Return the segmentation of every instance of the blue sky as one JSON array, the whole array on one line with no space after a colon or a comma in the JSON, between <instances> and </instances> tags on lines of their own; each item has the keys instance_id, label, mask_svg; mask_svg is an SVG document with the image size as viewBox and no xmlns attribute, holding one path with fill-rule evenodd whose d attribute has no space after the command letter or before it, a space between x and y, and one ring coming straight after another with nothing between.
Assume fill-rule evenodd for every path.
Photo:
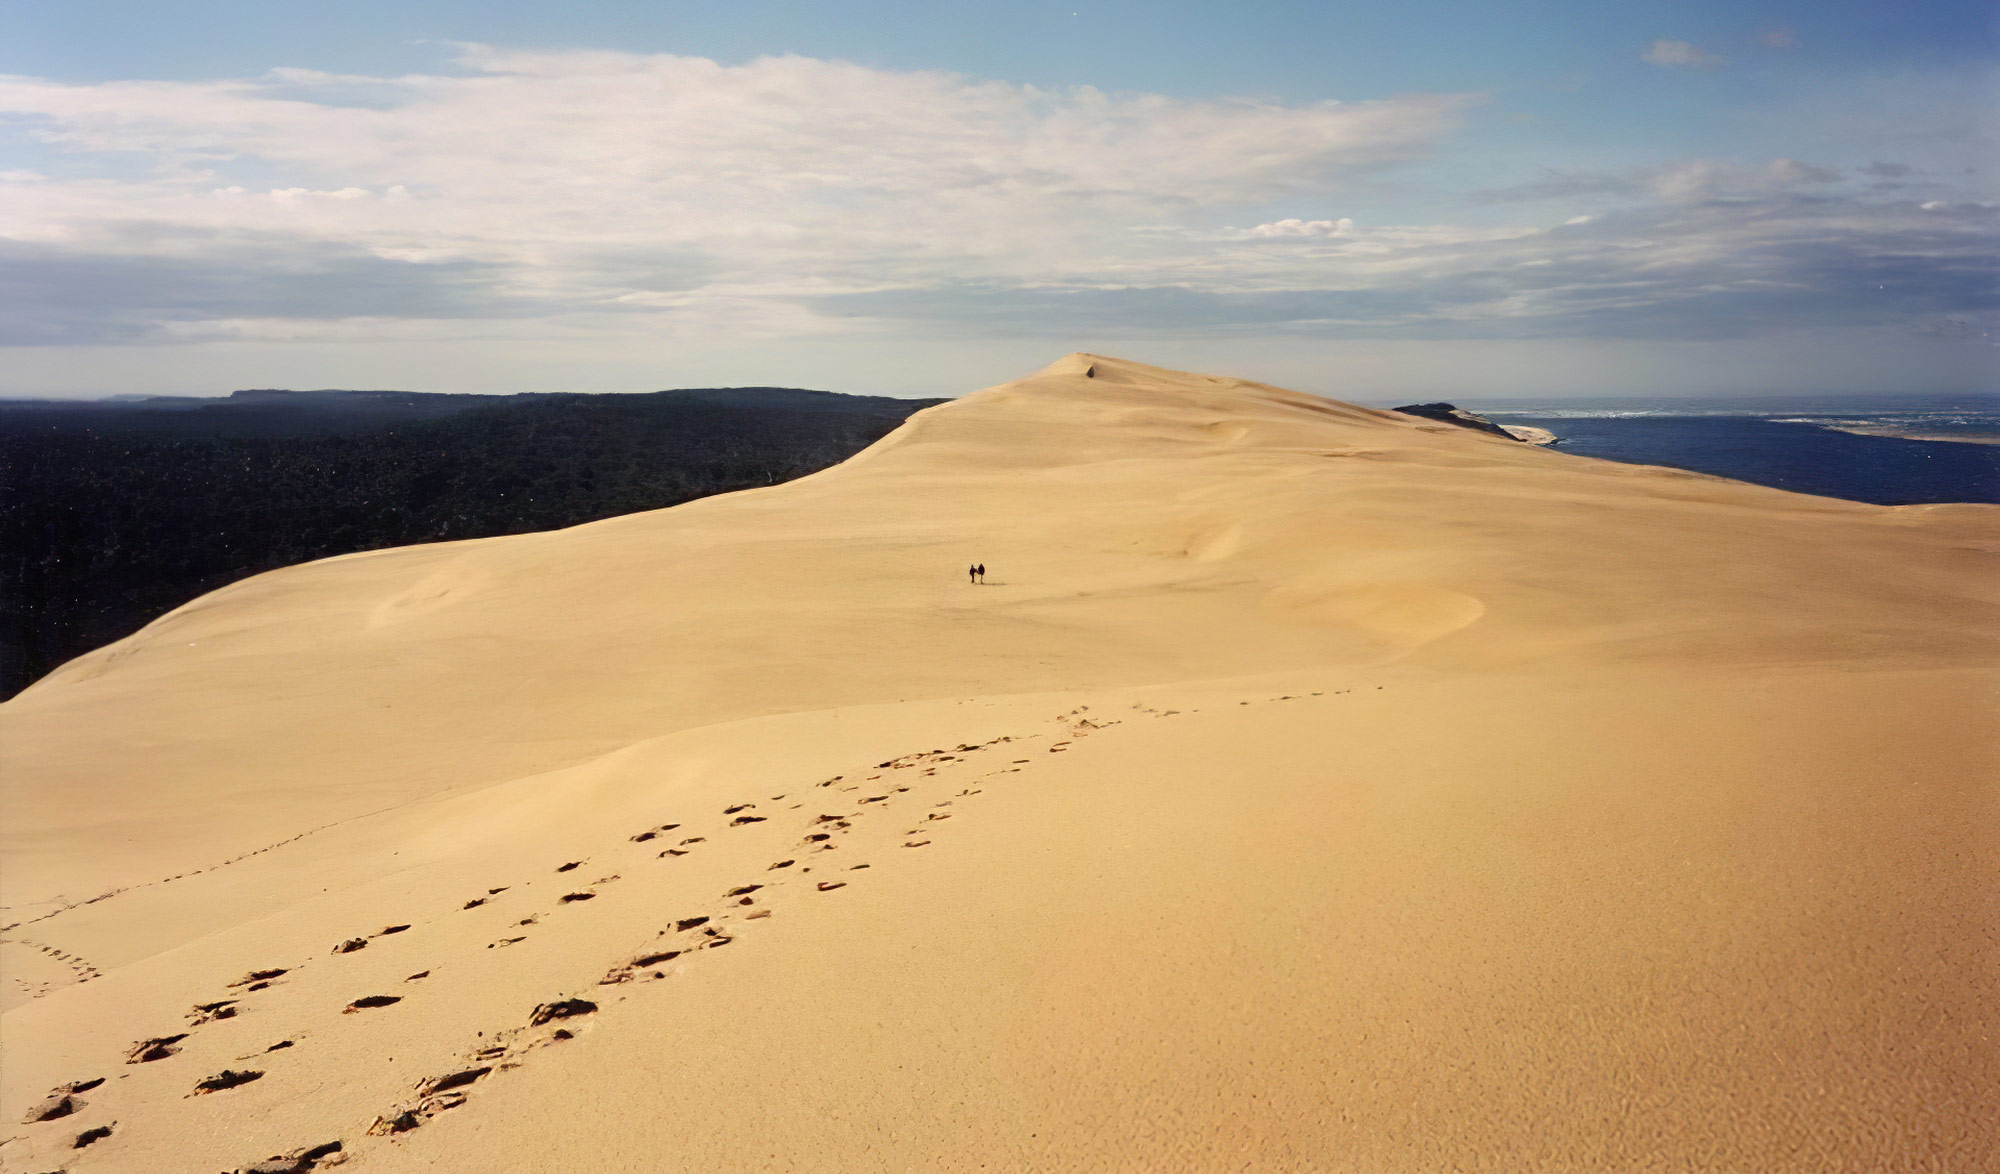
<instances>
[{"instance_id":1,"label":"blue sky","mask_svg":"<svg viewBox=\"0 0 2000 1174\"><path fill-rule=\"evenodd\" d=\"M455 391L777 383L906 394L951 394L1009 377L1074 348L1246 375L1350 397L1987 390L2000 387L1995 17L1977 3L1399 4L938 4L156 3L77 1L0 7L0 394L221 393L238 386L391 386Z\"/></svg>"}]
</instances>

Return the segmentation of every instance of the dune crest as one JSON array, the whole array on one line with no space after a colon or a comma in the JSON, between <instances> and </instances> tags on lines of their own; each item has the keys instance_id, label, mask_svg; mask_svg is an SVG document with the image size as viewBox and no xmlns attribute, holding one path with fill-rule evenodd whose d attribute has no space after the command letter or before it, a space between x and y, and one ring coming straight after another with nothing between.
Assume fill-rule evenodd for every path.
<instances>
[{"instance_id":1,"label":"dune crest","mask_svg":"<svg viewBox=\"0 0 2000 1174\"><path fill-rule=\"evenodd\" d=\"M1254 383L1083 353L924 412L845 464L791 483L550 533L364 553L264 574L199 599L0 704L0 1046L6 1170L311 1169L345 1159L383 1170L1075 1168L1560 1169L1976 1169L2000 1163L1990 1101L1994 1048L1996 750L1988 708L2000 635L2000 508L1880 508L1604 461Z\"/></svg>"}]
</instances>

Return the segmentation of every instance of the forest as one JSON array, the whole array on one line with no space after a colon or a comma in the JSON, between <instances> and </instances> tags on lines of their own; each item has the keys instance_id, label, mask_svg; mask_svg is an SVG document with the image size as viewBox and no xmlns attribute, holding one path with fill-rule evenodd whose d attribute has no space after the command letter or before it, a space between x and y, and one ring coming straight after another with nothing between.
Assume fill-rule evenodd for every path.
<instances>
[{"instance_id":1,"label":"forest","mask_svg":"<svg viewBox=\"0 0 2000 1174\"><path fill-rule=\"evenodd\" d=\"M546 530L792 479L845 460L936 400L907 400L777 388L733 388L626 394L441 395L400 392L239 392L227 398L162 397L80 403L0 401L0 699L10 697L64 662L118 639L195 597L248 575L313 559L393 546Z\"/></svg>"}]
</instances>

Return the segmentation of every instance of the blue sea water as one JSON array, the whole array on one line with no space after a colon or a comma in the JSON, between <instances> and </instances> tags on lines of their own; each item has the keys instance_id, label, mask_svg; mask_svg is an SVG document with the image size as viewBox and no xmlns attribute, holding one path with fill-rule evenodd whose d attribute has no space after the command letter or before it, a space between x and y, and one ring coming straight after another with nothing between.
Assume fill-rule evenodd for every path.
<instances>
[{"instance_id":1,"label":"blue sea water","mask_svg":"<svg viewBox=\"0 0 2000 1174\"><path fill-rule=\"evenodd\" d=\"M1632 463L1665 465L1806 493L1885 505L1954 502L2000 503L2000 444L1967 442L1973 438L2000 439L2000 396L1893 396L1777 397L1728 401L1709 399L1630 399L1462 402L1457 405L1507 425L1535 425L1557 434L1563 451ZM1924 440L1842 431L1852 429L1967 438L1963 440Z\"/></svg>"}]
</instances>

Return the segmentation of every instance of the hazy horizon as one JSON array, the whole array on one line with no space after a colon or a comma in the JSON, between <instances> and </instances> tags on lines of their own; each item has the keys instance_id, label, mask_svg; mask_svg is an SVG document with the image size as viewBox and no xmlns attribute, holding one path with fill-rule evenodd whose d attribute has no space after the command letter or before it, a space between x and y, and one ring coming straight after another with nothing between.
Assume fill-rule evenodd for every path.
<instances>
[{"instance_id":1,"label":"hazy horizon","mask_svg":"<svg viewBox=\"0 0 2000 1174\"><path fill-rule=\"evenodd\" d=\"M954 398L978 389L970 388L932 396L832 387L798 387L764 384L730 384L711 387L642 387L589 391L563 387L451 391L406 387L344 388L328 387L236 388L210 393L143 393L117 392L44 395L0 392L0 404L136 403L154 399L216 401L254 393L323 394L332 393L505 397L574 394L597 395L642 395L681 391L735 390L777 387L783 390L811 391L853 396L909 399ZM1518 405L1573 404L1741 405L1747 410L1760 405L1773 407L1780 402L1824 402L1828 403L1901 400L1979 402L1982 408L2000 409L2000 390L1975 389L1968 391L1844 391L1820 392L1750 391L1732 395L1622 393L1605 391L1534 395L1468 392L1460 397L1468 404L1499 412L1515 411ZM1354 396L1348 401L1377 408L1420 402L1412 397ZM1301 387L1291 389L1338 399L1335 394Z\"/></svg>"}]
</instances>

